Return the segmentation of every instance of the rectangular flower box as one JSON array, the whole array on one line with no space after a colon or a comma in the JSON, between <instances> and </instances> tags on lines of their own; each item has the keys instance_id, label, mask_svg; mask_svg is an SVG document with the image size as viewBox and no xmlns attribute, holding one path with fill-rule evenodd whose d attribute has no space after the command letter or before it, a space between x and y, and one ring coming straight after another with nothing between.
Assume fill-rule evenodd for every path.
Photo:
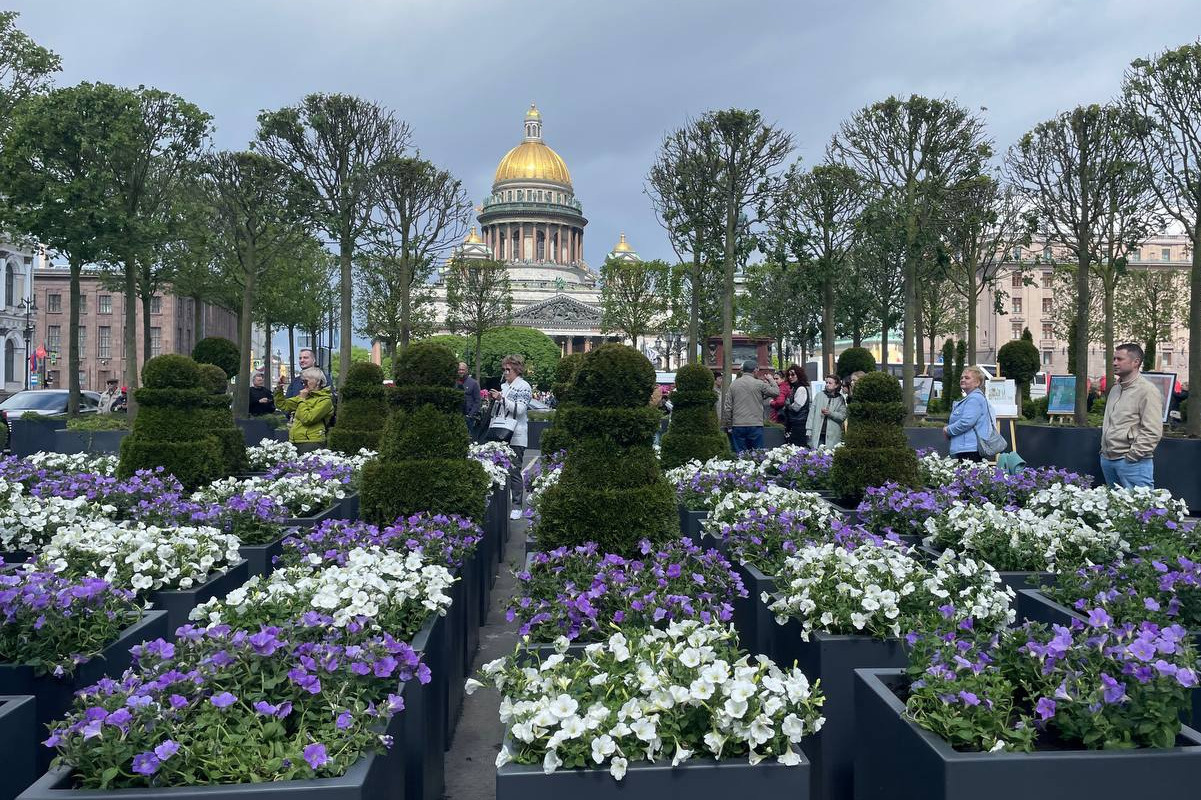
<instances>
[{"instance_id":1,"label":"rectangular flower box","mask_svg":"<svg viewBox=\"0 0 1201 800\"><path fill-rule=\"evenodd\" d=\"M1201 734L1187 727L1183 728L1176 747L1163 749L1111 750L1063 750L1026 753L1007 752L989 753L955 751L945 740L904 718L904 704L894 691L905 681L902 669L856 669L855 714L857 741L854 768L855 800L892 800L896 798L921 798L925 800L1010 800L1035 796L1060 800L1128 800L1132 798L1179 798L1195 796L1201 771Z\"/></svg>"},{"instance_id":2,"label":"rectangular flower box","mask_svg":"<svg viewBox=\"0 0 1201 800\"><path fill-rule=\"evenodd\" d=\"M27 695L0 695L0 750L5 760L4 768L0 773L0 800L12 800L28 787L41 772L37 769L39 742L45 730L37 725L35 696Z\"/></svg>"},{"instance_id":3,"label":"rectangular flower box","mask_svg":"<svg viewBox=\"0 0 1201 800\"><path fill-rule=\"evenodd\" d=\"M337 518L348 520L358 520L360 515L360 496L358 492L353 492L345 496L339 503L339 511Z\"/></svg>"},{"instance_id":4,"label":"rectangular flower box","mask_svg":"<svg viewBox=\"0 0 1201 800\"><path fill-rule=\"evenodd\" d=\"M848 524L857 524L862 521L857 510L858 503L850 504L844 503L840 498L832 497L823 498L843 520Z\"/></svg>"},{"instance_id":5,"label":"rectangular flower box","mask_svg":"<svg viewBox=\"0 0 1201 800\"><path fill-rule=\"evenodd\" d=\"M464 663L467 649L467 621L466 606L476 599L467 592L464 567L460 567L456 574L457 579L449 591L452 601L446 617L447 645L447 655L445 667L447 691L443 694L445 719L443 748L448 751L465 697L463 691L456 691L456 687L462 687L466 679L468 666Z\"/></svg>"},{"instance_id":6,"label":"rectangular flower box","mask_svg":"<svg viewBox=\"0 0 1201 800\"><path fill-rule=\"evenodd\" d=\"M283 541L293 534L289 532L271 542L264 544L246 544L239 546L239 554L247 562L248 578L258 575L264 577L268 576L275 570L274 559L283 553Z\"/></svg>"},{"instance_id":7,"label":"rectangular flower box","mask_svg":"<svg viewBox=\"0 0 1201 800\"><path fill-rule=\"evenodd\" d=\"M430 669L431 679L425 686L410 680L413 691L405 696L403 742L405 753L405 800L440 800L444 786L446 711L447 706L446 693L449 689L462 693L462 684L449 688L447 678L448 645L447 626L450 617L431 615L412 640L411 645Z\"/></svg>"},{"instance_id":8,"label":"rectangular flower box","mask_svg":"<svg viewBox=\"0 0 1201 800\"><path fill-rule=\"evenodd\" d=\"M1043 571L998 571L1002 585L1016 591L1030 589L1036 589L1054 583L1054 573ZM919 546L919 554L933 561L937 560L944 551L924 544Z\"/></svg>"},{"instance_id":9,"label":"rectangular flower box","mask_svg":"<svg viewBox=\"0 0 1201 800\"><path fill-rule=\"evenodd\" d=\"M174 639L176 629L188 622L188 616L193 609L213 598L221 599L231 591L245 583L249 577L248 562L243 559L228 569L211 577L206 581L192 589L162 590L149 593L149 599L154 608L167 612L167 638Z\"/></svg>"},{"instance_id":10,"label":"rectangular flower box","mask_svg":"<svg viewBox=\"0 0 1201 800\"><path fill-rule=\"evenodd\" d=\"M801 639L799 622L790 620L776 632L773 660L783 668L797 664L811 681L819 680L825 700L822 711L826 722L811 744L805 746L813 767L812 797L817 798L852 798L856 736L854 706L854 670L865 667L905 667L909 660L900 639L881 639L860 635L838 635L818 632L811 634L808 643Z\"/></svg>"},{"instance_id":11,"label":"rectangular flower box","mask_svg":"<svg viewBox=\"0 0 1201 800\"><path fill-rule=\"evenodd\" d=\"M3 561L5 565L14 565L23 563L29 560L33 556L30 552L18 550L16 551L0 551L0 561Z\"/></svg>"},{"instance_id":12,"label":"rectangular flower box","mask_svg":"<svg viewBox=\"0 0 1201 800\"><path fill-rule=\"evenodd\" d=\"M327 520L340 518L341 504L342 500L337 500L330 506L311 515L307 516L288 518L282 519L281 524L285 527L300 527L302 528L313 527Z\"/></svg>"},{"instance_id":13,"label":"rectangular flower box","mask_svg":"<svg viewBox=\"0 0 1201 800\"><path fill-rule=\"evenodd\" d=\"M35 675L32 667L20 664L0 663L0 695L31 695L35 697L36 734L46 731L46 724L63 716L70 709L76 690L92 685L104 676L119 677L131 664L130 648L145 641L167 637L167 615L165 611L151 610L143 612L141 619L123 630L117 639L101 651L99 655L78 666L70 677L59 678L49 675ZM39 769L45 770L53 754L49 749L38 747Z\"/></svg>"},{"instance_id":14,"label":"rectangular flower box","mask_svg":"<svg viewBox=\"0 0 1201 800\"><path fill-rule=\"evenodd\" d=\"M808 800L811 767L802 751L800 765L786 766L769 757L752 767L745 757L720 761L707 758L693 758L673 768L670 761L651 762L630 760L625 777L619 782L611 776L608 765L583 769L560 769L549 775L545 775L541 765L505 764L496 771L496 800L629 800L727 800L738 797L748 800Z\"/></svg>"},{"instance_id":15,"label":"rectangular flower box","mask_svg":"<svg viewBox=\"0 0 1201 800\"><path fill-rule=\"evenodd\" d=\"M774 615L762 599L762 593L775 594L775 578L764 574L751 564L742 564L731 560L732 567L742 580L748 594L747 598L734 598L732 602L734 609L734 625L738 632L742 648L752 654L769 654L775 651L774 640L778 627Z\"/></svg>"},{"instance_id":16,"label":"rectangular flower box","mask_svg":"<svg viewBox=\"0 0 1201 800\"><path fill-rule=\"evenodd\" d=\"M703 523L709 517L709 510L691 510L681 505L678 507L679 512L681 531L682 536L698 542L701 536Z\"/></svg>"},{"instance_id":17,"label":"rectangular flower box","mask_svg":"<svg viewBox=\"0 0 1201 800\"><path fill-rule=\"evenodd\" d=\"M105 790L86 790L73 788L74 782L70 768L60 767L50 770L21 796L27 800L261 800L264 796L286 800L299 797L308 800L372 800L404 797L406 759L403 739L405 718L409 712L407 708L391 718L385 732L394 738L393 747L386 752L369 754L360 759L341 776L266 783L248 783L181 787ZM407 701L417 682L411 680L401 685L400 693Z\"/></svg>"}]
</instances>

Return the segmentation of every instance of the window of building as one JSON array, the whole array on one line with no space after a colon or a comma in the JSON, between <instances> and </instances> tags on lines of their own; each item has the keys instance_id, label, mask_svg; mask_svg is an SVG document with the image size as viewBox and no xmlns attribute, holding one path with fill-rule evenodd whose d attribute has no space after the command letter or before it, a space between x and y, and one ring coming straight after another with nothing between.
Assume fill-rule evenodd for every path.
<instances>
[{"instance_id":1,"label":"window of building","mask_svg":"<svg viewBox=\"0 0 1201 800\"><path fill-rule=\"evenodd\" d=\"M151 356L156 356L161 354L161 348L162 344L161 339L161 327L151 327L151 335L150 339L151 351Z\"/></svg>"},{"instance_id":2,"label":"window of building","mask_svg":"<svg viewBox=\"0 0 1201 800\"><path fill-rule=\"evenodd\" d=\"M81 316L88 313L88 296L81 293L80 298L80 303L79 312Z\"/></svg>"},{"instance_id":3,"label":"window of building","mask_svg":"<svg viewBox=\"0 0 1201 800\"><path fill-rule=\"evenodd\" d=\"M112 295L98 295L98 312L101 314L112 314Z\"/></svg>"},{"instance_id":4,"label":"window of building","mask_svg":"<svg viewBox=\"0 0 1201 800\"><path fill-rule=\"evenodd\" d=\"M1042 339L1053 339L1053 325L1050 323L1043 323L1042 328Z\"/></svg>"},{"instance_id":5,"label":"window of building","mask_svg":"<svg viewBox=\"0 0 1201 800\"><path fill-rule=\"evenodd\" d=\"M62 295L58 293L50 293L47 298L47 311L51 313L60 313L62 310Z\"/></svg>"},{"instance_id":6,"label":"window of building","mask_svg":"<svg viewBox=\"0 0 1201 800\"><path fill-rule=\"evenodd\" d=\"M1130 253L1128 257L1128 261L1134 261L1136 262L1141 260L1141 251L1136 246Z\"/></svg>"},{"instance_id":7,"label":"window of building","mask_svg":"<svg viewBox=\"0 0 1201 800\"><path fill-rule=\"evenodd\" d=\"M1012 313L1017 314L1022 314L1022 298L1018 297L1014 297L1012 300Z\"/></svg>"},{"instance_id":8,"label":"window of building","mask_svg":"<svg viewBox=\"0 0 1201 800\"><path fill-rule=\"evenodd\" d=\"M1042 300L1042 313L1047 314L1053 313L1053 298L1048 297L1044 297Z\"/></svg>"},{"instance_id":9,"label":"window of building","mask_svg":"<svg viewBox=\"0 0 1201 800\"><path fill-rule=\"evenodd\" d=\"M5 270L5 302L7 306L12 306L16 305L15 288L15 274L12 264L7 264Z\"/></svg>"},{"instance_id":10,"label":"window of building","mask_svg":"<svg viewBox=\"0 0 1201 800\"><path fill-rule=\"evenodd\" d=\"M156 295L151 298L150 307L150 314L162 314L162 298L160 295Z\"/></svg>"},{"instance_id":11,"label":"window of building","mask_svg":"<svg viewBox=\"0 0 1201 800\"><path fill-rule=\"evenodd\" d=\"M524 198L524 190L517 190L517 200L521 202Z\"/></svg>"},{"instance_id":12,"label":"window of building","mask_svg":"<svg viewBox=\"0 0 1201 800\"><path fill-rule=\"evenodd\" d=\"M1052 272L1044 272L1042 275L1042 289L1049 289L1053 288L1053 284L1054 278Z\"/></svg>"},{"instance_id":13,"label":"window of building","mask_svg":"<svg viewBox=\"0 0 1201 800\"><path fill-rule=\"evenodd\" d=\"M15 343L11 338L5 341L4 354L4 361L5 379L12 382L15 378L16 367L15 348Z\"/></svg>"},{"instance_id":14,"label":"window of building","mask_svg":"<svg viewBox=\"0 0 1201 800\"><path fill-rule=\"evenodd\" d=\"M110 326L100 326L98 330L97 353L97 357L101 359L107 359L111 358L111 332L112 330Z\"/></svg>"},{"instance_id":15,"label":"window of building","mask_svg":"<svg viewBox=\"0 0 1201 800\"><path fill-rule=\"evenodd\" d=\"M1171 261L1171 249L1166 247L1161 249L1161 257L1163 261Z\"/></svg>"},{"instance_id":16,"label":"window of building","mask_svg":"<svg viewBox=\"0 0 1201 800\"><path fill-rule=\"evenodd\" d=\"M1161 360L1164 366L1172 366L1173 362L1173 354L1169 352L1161 353Z\"/></svg>"},{"instance_id":17,"label":"window of building","mask_svg":"<svg viewBox=\"0 0 1201 800\"><path fill-rule=\"evenodd\" d=\"M1042 257L1044 261L1049 262L1053 260L1052 248L1048 245L1043 248Z\"/></svg>"},{"instance_id":18,"label":"window of building","mask_svg":"<svg viewBox=\"0 0 1201 800\"><path fill-rule=\"evenodd\" d=\"M1021 288L1023 284L1023 279L1021 273L1014 273L1011 278L1011 284L1012 288Z\"/></svg>"},{"instance_id":19,"label":"window of building","mask_svg":"<svg viewBox=\"0 0 1201 800\"><path fill-rule=\"evenodd\" d=\"M1042 350L1042 363L1044 366L1051 365L1053 360L1053 350Z\"/></svg>"},{"instance_id":20,"label":"window of building","mask_svg":"<svg viewBox=\"0 0 1201 800\"><path fill-rule=\"evenodd\" d=\"M61 349L61 325L49 325L47 329L47 348L50 353L58 353Z\"/></svg>"},{"instance_id":21,"label":"window of building","mask_svg":"<svg viewBox=\"0 0 1201 800\"><path fill-rule=\"evenodd\" d=\"M1014 246L1012 253L1012 259L1015 261L1022 261L1022 248L1019 246Z\"/></svg>"},{"instance_id":22,"label":"window of building","mask_svg":"<svg viewBox=\"0 0 1201 800\"><path fill-rule=\"evenodd\" d=\"M46 387L49 388L58 386L59 380L59 370L51 370L47 372L46 383Z\"/></svg>"},{"instance_id":23,"label":"window of building","mask_svg":"<svg viewBox=\"0 0 1201 800\"><path fill-rule=\"evenodd\" d=\"M1013 323L1011 327L1012 339L1016 340L1021 338L1023 325L1020 323Z\"/></svg>"},{"instance_id":24,"label":"window of building","mask_svg":"<svg viewBox=\"0 0 1201 800\"><path fill-rule=\"evenodd\" d=\"M82 326L77 329L78 355L81 360L86 357L86 345L87 343L86 328Z\"/></svg>"}]
</instances>

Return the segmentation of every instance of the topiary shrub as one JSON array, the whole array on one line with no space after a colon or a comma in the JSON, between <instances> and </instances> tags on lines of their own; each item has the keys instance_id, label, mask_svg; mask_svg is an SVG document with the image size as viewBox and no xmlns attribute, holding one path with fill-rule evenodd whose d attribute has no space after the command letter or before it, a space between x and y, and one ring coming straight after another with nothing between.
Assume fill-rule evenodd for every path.
<instances>
[{"instance_id":1,"label":"topiary shrub","mask_svg":"<svg viewBox=\"0 0 1201 800\"><path fill-rule=\"evenodd\" d=\"M220 367L212 363L200 364L201 381L203 386L209 390L211 394L218 395L222 395L227 393L229 389L229 379L227 373Z\"/></svg>"},{"instance_id":2,"label":"topiary shrub","mask_svg":"<svg viewBox=\"0 0 1201 800\"><path fill-rule=\"evenodd\" d=\"M876 359L868 349L860 347L851 347L839 354L836 364L836 373L840 378L845 379L856 371L871 372L875 371L877 367Z\"/></svg>"},{"instance_id":3,"label":"topiary shrub","mask_svg":"<svg viewBox=\"0 0 1201 800\"><path fill-rule=\"evenodd\" d=\"M339 393L339 402L336 424L329 430L328 441L330 449L352 455L363 448L379 450L379 441L388 417L389 407L386 389L383 385L383 372L380 366L370 362L355 362L349 368L345 385Z\"/></svg>"},{"instance_id":4,"label":"topiary shrub","mask_svg":"<svg viewBox=\"0 0 1201 800\"><path fill-rule=\"evenodd\" d=\"M482 521L490 481L481 464L467 458L469 437L462 411L462 392L454 386L458 360L448 348L434 343L423 342L410 345L398 358L399 375L405 384L397 387L389 398L395 408L378 439L379 456L363 468L360 502L363 519L376 524L392 524L397 518L424 511L461 515Z\"/></svg>"},{"instance_id":5,"label":"topiary shrub","mask_svg":"<svg viewBox=\"0 0 1201 800\"><path fill-rule=\"evenodd\" d=\"M695 459L703 462L711 458L729 453L729 440L721 430L715 408L714 378L710 369L700 364L682 366L676 373L676 387L671 397L672 411L668 431L662 436L660 457L663 469L672 469Z\"/></svg>"},{"instance_id":6,"label":"topiary shrub","mask_svg":"<svg viewBox=\"0 0 1201 800\"><path fill-rule=\"evenodd\" d=\"M559 423L559 412L572 406L571 390L574 379L585 357L586 353L574 353L560 359L555 368L555 379L553 390L557 406L555 416L542 434L539 447L542 453L551 454L568 450L572 443L566 428Z\"/></svg>"},{"instance_id":7,"label":"topiary shrub","mask_svg":"<svg viewBox=\"0 0 1201 800\"><path fill-rule=\"evenodd\" d=\"M243 464L245 459L245 449L241 433L233 425L232 416L225 398L213 395L204 380L199 365L185 355L168 354L151 358L143 367L142 378L144 386L133 391L139 410L134 419L131 433L121 443L118 477L130 477L138 470L162 467L190 490L234 472L221 442L226 436L216 432L230 427L235 431ZM228 423L222 418L219 424L214 413L217 402L223 404Z\"/></svg>"},{"instance_id":8,"label":"topiary shrub","mask_svg":"<svg viewBox=\"0 0 1201 800\"><path fill-rule=\"evenodd\" d=\"M244 438L241 430L234 421L229 393L229 379L221 368L214 364L200 364L201 386L209 392L209 396L199 403L198 418L220 444L224 463L223 474L229 475L247 471L249 467Z\"/></svg>"},{"instance_id":9,"label":"topiary shrub","mask_svg":"<svg viewBox=\"0 0 1201 800\"><path fill-rule=\"evenodd\" d=\"M902 425L906 415L899 382L893 376L880 372L872 372L857 380L854 401L848 405L848 423L842 446L835 450L830 479L834 491L843 501L853 503L861 498L865 489L892 481L905 486L918 486L918 467L916 454L906 439Z\"/></svg>"},{"instance_id":10,"label":"topiary shrub","mask_svg":"<svg viewBox=\"0 0 1201 800\"><path fill-rule=\"evenodd\" d=\"M1031 382L1041 367L1041 356L1027 328L1020 339L1011 341L1000 347L997 353L997 364L1003 376L1013 379L1018 387L1022 401L1029 399Z\"/></svg>"},{"instance_id":11,"label":"topiary shrub","mask_svg":"<svg viewBox=\"0 0 1201 800\"><path fill-rule=\"evenodd\" d=\"M655 378L653 367L641 353L625 345L605 344L585 356L571 386L569 407L558 410L559 423L572 440L559 481L545 491L539 503L538 542L547 549L596 541L604 553L636 554L640 540L662 541L680 535L674 491L664 479L651 444L661 418L659 410L648 405Z\"/></svg>"},{"instance_id":12,"label":"topiary shrub","mask_svg":"<svg viewBox=\"0 0 1201 800\"><path fill-rule=\"evenodd\" d=\"M221 368L229 379L237 376L240 366L240 348L232 341L222 337L206 337L197 342L192 352L192 359L199 364L212 364Z\"/></svg>"}]
</instances>

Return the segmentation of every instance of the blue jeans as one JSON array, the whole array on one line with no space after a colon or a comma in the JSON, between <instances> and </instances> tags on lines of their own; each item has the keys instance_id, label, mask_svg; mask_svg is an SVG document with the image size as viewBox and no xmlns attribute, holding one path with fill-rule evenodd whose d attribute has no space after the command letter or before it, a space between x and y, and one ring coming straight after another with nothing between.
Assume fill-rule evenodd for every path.
<instances>
[{"instance_id":1,"label":"blue jeans","mask_svg":"<svg viewBox=\"0 0 1201 800\"><path fill-rule=\"evenodd\" d=\"M731 429L731 435L734 453L738 453L752 449L758 449L763 447L763 426L736 426Z\"/></svg>"},{"instance_id":2,"label":"blue jeans","mask_svg":"<svg viewBox=\"0 0 1201 800\"><path fill-rule=\"evenodd\" d=\"M1109 486L1132 487L1139 486L1154 487L1153 466L1153 458L1147 458L1132 462L1125 459L1111 459L1101 456L1100 462L1105 481Z\"/></svg>"}]
</instances>

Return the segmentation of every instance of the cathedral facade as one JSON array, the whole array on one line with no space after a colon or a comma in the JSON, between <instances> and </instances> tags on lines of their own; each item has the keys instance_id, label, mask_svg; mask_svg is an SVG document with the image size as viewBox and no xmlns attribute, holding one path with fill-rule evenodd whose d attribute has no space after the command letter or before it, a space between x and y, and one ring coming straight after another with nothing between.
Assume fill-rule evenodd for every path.
<instances>
[{"instance_id":1,"label":"cathedral facade","mask_svg":"<svg viewBox=\"0 0 1201 800\"><path fill-rule=\"evenodd\" d=\"M506 263L514 300L511 324L536 328L554 339L564 354L586 351L605 341L619 340L619 336L601 334L599 275L584 260L584 231L588 222L573 187L570 173L563 159L542 140L542 114L532 103L523 120L523 140L504 155L497 168L491 191L478 209L477 222L453 258L495 259ZM623 236L608 257L636 260L637 256ZM439 319L445 319L445 285L436 288L436 305Z\"/></svg>"}]
</instances>

